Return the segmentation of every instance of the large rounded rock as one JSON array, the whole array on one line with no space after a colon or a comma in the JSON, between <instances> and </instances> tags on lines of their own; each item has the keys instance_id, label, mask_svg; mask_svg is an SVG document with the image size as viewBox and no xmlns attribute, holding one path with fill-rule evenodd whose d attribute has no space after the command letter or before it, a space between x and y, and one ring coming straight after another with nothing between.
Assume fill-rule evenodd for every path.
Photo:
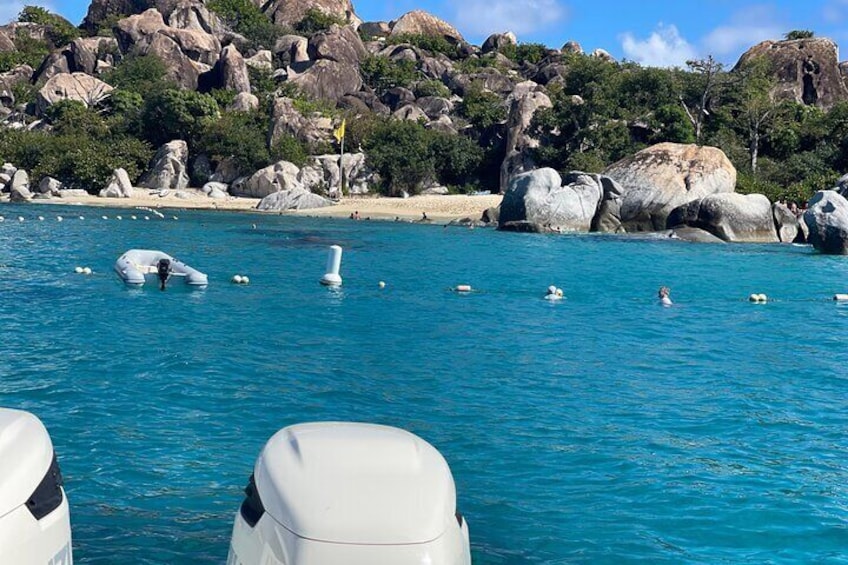
<instances>
[{"instance_id":1,"label":"large rounded rock","mask_svg":"<svg viewBox=\"0 0 848 565\"><path fill-rule=\"evenodd\" d=\"M230 195L253 198L263 198L278 191L298 189L296 190L304 190L298 178L300 169L291 162L281 161L260 170L241 182L235 182L230 187Z\"/></svg>"},{"instance_id":2,"label":"large rounded rock","mask_svg":"<svg viewBox=\"0 0 848 565\"><path fill-rule=\"evenodd\" d=\"M772 211L775 225L778 237L781 242L788 243L795 242L798 238L800 227L798 219L794 213L792 213L786 205L779 203L774 203L772 207Z\"/></svg>"},{"instance_id":3,"label":"large rounded rock","mask_svg":"<svg viewBox=\"0 0 848 565\"><path fill-rule=\"evenodd\" d=\"M22 169L18 169L12 177L10 185L10 201L15 202L23 202L31 200L33 196L30 190L30 186L28 173Z\"/></svg>"},{"instance_id":4,"label":"large rounded rock","mask_svg":"<svg viewBox=\"0 0 848 565\"><path fill-rule=\"evenodd\" d=\"M359 35L351 26L340 27L334 24L329 30L315 35L308 41L308 52L310 59L326 59L349 65L358 66L361 60L367 56L367 52Z\"/></svg>"},{"instance_id":5,"label":"large rounded rock","mask_svg":"<svg viewBox=\"0 0 848 565\"><path fill-rule=\"evenodd\" d=\"M501 167L499 191L504 192L507 188L511 179L515 175L532 169L535 165L529 156L528 149L538 147L538 141L525 134L537 109L552 107L552 102L546 94L532 89L538 85L529 81L517 86L524 85L512 100L507 120L506 155Z\"/></svg>"},{"instance_id":6,"label":"large rounded rock","mask_svg":"<svg viewBox=\"0 0 848 565\"><path fill-rule=\"evenodd\" d=\"M679 206L712 194L731 192L735 189L736 169L721 150L713 147L667 143L662 143L645 149L608 167L603 174L615 180L623 188L618 204L605 206L600 222L611 231L653 231L665 229L668 214Z\"/></svg>"},{"instance_id":7,"label":"large rounded rock","mask_svg":"<svg viewBox=\"0 0 848 565\"><path fill-rule=\"evenodd\" d=\"M422 10L415 10L405 14L390 24L391 30L391 36L406 35L425 35L449 38L461 43L464 40L458 30L446 22Z\"/></svg>"},{"instance_id":8,"label":"large rounded rock","mask_svg":"<svg viewBox=\"0 0 848 565\"><path fill-rule=\"evenodd\" d=\"M802 217L809 230L808 240L818 251L828 254L848 254L848 200L831 189L817 192L808 204L808 208Z\"/></svg>"},{"instance_id":9,"label":"large rounded rock","mask_svg":"<svg viewBox=\"0 0 848 565\"><path fill-rule=\"evenodd\" d=\"M257 205L257 210L270 211L300 210L320 208L334 205L334 203L330 200L302 189L292 189L290 190L284 190L273 193L263 198Z\"/></svg>"},{"instance_id":10,"label":"large rounded rock","mask_svg":"<svg viewBox=\"0 0 848 565\"><path fill-rule=\"evenodd\" d=\"M586 232L590 230L595 213L603 195L603 188L598 175L577 172L571 173L566 177L567 184L563 185L562 179L557 171L551 168L543 168L514 176L500 206L499 221L499 229L518 223L527 223L540 226L544 229L552 231L577 231Z\"/></svg>"},{"instance_id":11,"label":"large rounded rock","mask_svg":"<svg viewBox=\"0 0 848 565\"><path fill-rule=\"evenodd\" d=\"M357 92L362 87L362 78L357 68L330 60L319 60L303 73L289 80L309 97L323 99L335 102L345 94Z\"/></svg>"},{"instance_id":12,"label":"large rounded rock","mask_svg":"<svg viewBox=\"0 0 848 565\"><path fill-rule=\"evenodd\" d=\"M823 108L831 108L837 101L848 100L848 90L843 80L839 65L837 44L827 38L808 38L795 40L773 41L769 40L760 43L751 48L741 56L734 70L742 69L753 61L762 58L770 62L776 73L777 85L774 91L778 98L792 100L800 104L813 105Z\"/></svg>"},{"instance_id":13,"label":"large rounded rock","mask_svg":"<svg viewBox=\"0 0 848 565\"><path fill-rule=\"evenodd\" d=\"M37 110L41 113L54 104L64 100L76 100L90 107L96 106L108 97L114 88L104 82L83 73L61 73L48 80L37 94L36 101Z\"/></svg>"},{"instance_id":14,"label":"large rounded rock","mask_svg":"<svg viewBox=\"0 0 848 565\"><path fill-rule=\"evenodd\" d=\"M188 147L186 142L182 140L174 140L160 147L157 151L150 170L144 174L139 182L139 186L157 190L169 189L180 190L188 188L189 180L187 169L188 153Z\"/></svg>"},{"instance_id":15,"label":"large rounded rock","mask_svg":"<svg viewBox=\"0 0 848 565\"><path fill-rule=\"evenodd\" d=\"M763 242L772 243L780 241L775 226L772 206L768 198L761 194L752 194L723 193L710 195L683 205L672 211L667 220L668 228L684 225L699 228L709 232L725 241L732 242Z\"/></svg>"},{"instance_id":16,"label":"large rounded rock","mask_svg":"<svg viewBox=\"0 0 848 565\"><path fill-rule=\"evenodd\" d=\"M354 8L351 0L301 0L297 1L287 0L274 0L258 2L254 0L254 4L260 5L264 13L271 19L274 24L291 27L303 20L309 10L316 9L321 12L338 17L347 22L360 22L354 12Z\"/></svg>"},{"instance_id":17,"label":"large rounded rock","mask_svg":"<svg viewBox=\"0 0 848 565\"><path fill-rule=\"evenodd\" d=\"M489 36L484 42L481 47L482 54L488 53L494 51L498 51L507 46L512 45L517 45L517 39L514 33L510 32L506 32L504 33L496 33Z\"/></svg>"},{"instance_id":18,"label":"large rounded rock","mask_svg":"<svg viewBox=\"0 0 848 565\"><path fill-rule=\"evenodd\" d=\"M329 140L333 130L332 121L328 118L321 116L303 116L296 107L292 99L284 97L274 99L271 118L271 133L270 140L272 147L283 136L290 135L307 144L311 144Z\"/></svg>"},{"instance_id":19,"label":"large rounded rock","mask_svg":"<svg viewBox=\"0 0 848 565\"><path fill-rule=\"evenodd\" d=\"M222 50L216 69L218 76L218 83L222 88L240 93L251 93L251 88L248 70L245 60L236 47L232 45L229 45Z\"/></svg>"},{"instance_id":20,"label":"large rounded rock","mask_svg":"<svg viewBox=\"0 0 848 565\"><path fill-rule=\"evenodd\" d=\"M114 170L111 179L105 188L100 191L99 196L111 198L130 198L133 194L133 189L127 172L122 167Z\"/></svg>"}]
</instances>

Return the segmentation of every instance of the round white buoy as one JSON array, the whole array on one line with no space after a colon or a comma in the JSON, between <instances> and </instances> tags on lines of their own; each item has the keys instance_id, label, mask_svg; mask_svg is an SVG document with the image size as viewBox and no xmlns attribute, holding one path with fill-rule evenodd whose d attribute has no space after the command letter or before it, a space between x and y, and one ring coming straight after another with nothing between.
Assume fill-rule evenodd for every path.
<instances>
[{"instance_id":1,"label":"round white buoy","mask_svg":"<svg viewBox=\"0 0 848 565\"><path fill-rule=\"evenodd\" d=\"M79 266L77 266L76 268L75 266L74 272L78 274L82 274L83 272L83 268Z\"/></svg>"},{"instance_id":2,"label":"round white buoy","mask_svg":"<svg viewBox=\"0 0 848 565\"><path fill-rule=\"evenodd\" d=\"M38 220L40 221L44 221L45 218L42 216L38 216Z\"/></svg>"},{"instance_id":3,"label":"round white buoy","mask_svg":"<svg viewBox=\"0 0 848 565\"><path fill-rule=\"evenodd\" d=\"M79 216L79 220L83 220L85 219L84 216L80 215L82 216Z\"/></svg>"},{"instance_id":4,"label":"round white buoy","mask_svg":"<svg viewBox=\"0 0 848 565\"><path fill-rule=\"evenodd\" d=\"M92 269L89 267L84 267L83 270L83 274L88 275L92 274Z\"/></svg>"},{"instance_id":5,"label":"round white buoy","mask_svg":"<svg viewBox=\"0 0 848 565\"><path fill-rule=\"evenodd\" d=\"M104 215L102 215L102 219L104 220L108 220L108 216Z\"/></svg>"},{"instance_id":6,"label":"round white buoy","mask_svg":"<svg viewBox=\"0 0 848 565\"><path fill-rule=\"evenodd\" d=\"M342 283L342 279L339 274L342 255L342 248L337 245L331 245L329 250L325 275L320 279L320 283L326 286L340 286Z\"/></svg>"},{"instance_id":7,"label":"round white buoy","mask_svg":"<svg viewBox=\"0 0 848 565\"><path fill-rule=\"evenodd\" d=\"M178 220L178 217L176 216L172 216L173 220Z\"/></svg>"},{"instance_id":8,"label":"round white buoy","mask_svg":"<svg viewBox=\"0 0 848 565\"><path fill-rule=\"evenodd\" d=\"M6 221L4 220L6 219L2 216L0 216L0 222Z\"/></svg>"},{"instance_id":9,"label":"round white buoy","mask_svg":"<svg viewBox=\"0 0 848 565\"><path fill-rule=\"evenodd\" d=\"M838 301L848 301L848 294L835 294L833 298L833 300Z\"/></svg>"},{"instance_id":10,"label":"round white buoy","mask_svg":"<svg viewBox=\"0 0 848 565\"><path fill-rule=\"evenodd\" d=\"M131 215L131 219L134 220L138 219L137 218L137 216L135 215Z\"/></svg>"},{"instance_id":11,"label":"round white buoy","mask_svg":"<svg viewBox=\"0 0 848 565\"><path fill-rule=\"evenodd\" d=\"M384 281L379 281L378 283L378 287L381 289L385 288L386 284Z\"/></svg>"},{"instance_id":12,"label":"round white buoy","mask_svg":"<svg viewBox=\"0 0 848 565\"><path fill-rule=\"evenodd\" d=\"M241 282L246 285L249 284L250 280L248 276L247 275L243 275L242 277L242 281Z\"/></svg>"},{"instance_id":13,"label":"round white buoy","mask_svg":"<svg viewBox=\"0 0 848 565\"><path fill-rule=\"evenodd\" d=\"M769 300L768 299L767 295L763 294L759 294L755 293L756 294L751 294L749 297L749 301L753 302L754 303L765 303Z\"/></svg>"},{"instance_id":14,"label":"round white buoy","mask_svg":"<svg viewBox=\"0 0 848 565\"><path fill-rule=\"evenodd\" d=\"M57 216L57 218L56 218L58 222L62 222L63 221L63 217L61 216Z\"/></svg>"},{"instance_id":15,"label":"round white buoy","mask_svg":"<svg viewBox=\"0 0 848 565\"><path fill-rule=\"evenodd\" d=\"M119 216L116 216L116 220L122 220L122 216L121 215L117 215Z\"/></svg>"},{"instance_id":16,"label":"round white buoy","mask_svg":"<svg viewBox=\"0 0 848 565\"><path fill-rule=\"evenodd\" d=\"M19 222L23 222L24 221L24 217L20 216L19 215L18 220Z\"/></svg>"},{"instance_id":17,"label":"round white buoy","mask_svg":"<svg viewBox=\"0 0 848 565\"><path fill-rule=\"evenodd\" d=\"M462 285L458 285L453 289L457 292L465 293L469 292L472 292L472 288L471 285L463 284Z\"/></svg>"},{"instance_id":18,"label":"round white buoy","mask_svg":"<svg viewBox=\"0 0 848 565\"><path fill-rule=\"evenodd\" d=\"M243 279L241 275L240 275L237 274L232 277L231 281L236 284L241 284Z\"/></svg>"},{"instance_id":19,"label":"round white buoy","mask_svg":"<svg viewBox=\"0 0 848 565\"><path fill-rule=\"evenodd\" d=\"M144 220L148 220L150 219L149 216L144 216Z\"/></svg>"}]
</instances>

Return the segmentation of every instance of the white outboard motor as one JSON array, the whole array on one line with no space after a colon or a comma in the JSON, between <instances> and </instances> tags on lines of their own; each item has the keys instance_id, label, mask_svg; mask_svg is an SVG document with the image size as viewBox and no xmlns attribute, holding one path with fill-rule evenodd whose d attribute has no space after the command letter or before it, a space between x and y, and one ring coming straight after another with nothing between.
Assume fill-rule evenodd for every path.
<instances>
[{"instance_id":1,"label":"white outboard motor","mask_svg":"<svg viewBox=\"0 0 848 565\"><path fill-rule=\"evenodd\" d=\"M445 459L432 445L409 432L388 426L359 423L326 422L293 425L280 430L266 444L259 456L245 491L247 496L236 515L227 565L471 565L468 527L462 515L456 511L456 495L454 481Z\"/></svg>"},{"instance_id":2,"label":"white outboard motor","mask_svg":"<svg viewBox=\"0 0 848 565\"><path fill-rule=\"evenodd\" d=\"M30 413L11 409L0 408L0 563L27 565L72 565L72 554L69 506L62 486L63 482L49 434L39 419Z\"/></svg>"}]
</instances>

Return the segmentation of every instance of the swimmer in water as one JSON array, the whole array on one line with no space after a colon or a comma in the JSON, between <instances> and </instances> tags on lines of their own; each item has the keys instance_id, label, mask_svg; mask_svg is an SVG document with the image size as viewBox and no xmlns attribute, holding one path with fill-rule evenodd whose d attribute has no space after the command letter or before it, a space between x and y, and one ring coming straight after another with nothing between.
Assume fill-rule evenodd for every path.
<instances>
[{"instance_id":1,"label":"swimmer in water","mask_svg":"<svg viewBox=\"0 0 848 565\"><path fill-rule=\"evenodd\" d=\"M661 304L665 306L669 306L673 304L670 298L670 290L667 286L662 286L658 291L658 297Z\"/></svg>"}]
</instances>

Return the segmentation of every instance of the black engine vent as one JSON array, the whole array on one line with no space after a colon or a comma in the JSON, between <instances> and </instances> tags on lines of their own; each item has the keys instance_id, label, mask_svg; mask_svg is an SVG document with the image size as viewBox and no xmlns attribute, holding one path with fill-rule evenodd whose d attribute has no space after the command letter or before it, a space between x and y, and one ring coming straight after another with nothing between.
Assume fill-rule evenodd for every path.
<instances>
[{"instance_id":1,"label":"black engine vent","mask_svg":"<svg viewBox=\"0 0 848 565\"><path fill-rule=\"evenodd\" d=\"M265 512L264 506L259 495L255 482L254 474L251 474L248 485L244 489L246 497L240 508L240 512L245 521L253 528Z\"/></svg>"},{"instance_id":2,"label":"black engine vent","mask_svg":"<svg viewBox=\"0 0 848 565\"><path fill-rule=\"evenodd\" d=\"M63 498L63 494L61 488L63 484L63 480L56 456L54 451L52 462L44 477L26 502L26 506L34 517L39 520L46 516L61 505Z\"/></svg>"}]
</instances>

